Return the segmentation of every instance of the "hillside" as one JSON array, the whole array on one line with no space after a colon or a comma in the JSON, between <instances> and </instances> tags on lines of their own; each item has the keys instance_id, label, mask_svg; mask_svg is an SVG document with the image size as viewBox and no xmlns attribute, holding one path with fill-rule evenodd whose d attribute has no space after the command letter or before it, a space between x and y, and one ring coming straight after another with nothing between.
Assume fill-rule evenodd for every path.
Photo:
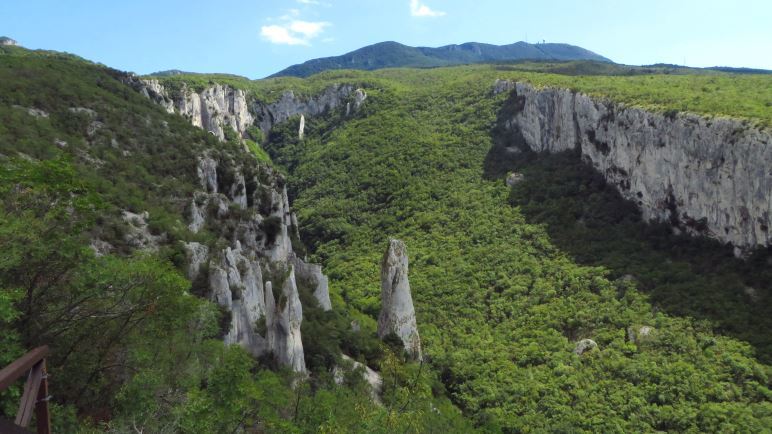
<instances>
[{"instance_id":1,"label":"hillside","mask_svg":"<svg viewBox=\"0 0 772 434\"><path fill-rule=\"evenodd\" d=\"M144 79L78 59L10 47L0 53L0 242L5 253L0 262L0 365L39 343L51 344L56 432L478 432L762 432L772 424L770 313L770 251L766 240L749 237L740 259L722 239L681 228L678 218L650 221L624 188L628 175L590 163L625 152L623 129L639 121L649 132L670 127L673 138L655 149L676 149L692 143L683 129L714 132L717 144L728 134L726 161L714 155L705 176L763 163L772 115L770 75L669 72L666 66L628 74L596 62L548 62L369 71L328 71L306 79L287 77L253 81L230 75L175 74ZM410 257L409 278L424 358L421 363L408 355L398 335L378 339L376 319L383 306L379 272L383 251L393 237L403 240ZM285 321L301 339L300 353L260 347L275 325L264 314L255 320L243 309L258 291L276 303L276 313L303 312ZM328 310L301 271L318 262L329 279ZM582 144L581 148L535 150L540 125L553 126L554 143ZM757 206L746 210L728 233L757 233ZM597 122L599 130L566 139L563 122ZM382 391L375 390L362 378L365 367L382 376ZM19 390L0 398L0 412L11 415ZM758 162L736 155L754 143Z\"/></svg>"},{"instance_id":2,"label":"hillside","mask_svg":"<svg viewBox=\"0 0 772 434\"><path fill-rule=\"evenodd\" d=\"M286 76L305 77L328 70L347 69L371 70L400 67L432 67L489 62L496 62L522 60L591 60L605 62L612 62L606 58L583 48L570 45L549 43L541 44L530 44L522 41L512 44L499 46L495 45L471 42L458 45L454 44L436 48L426 47L412 47L391 41L371 45L339 56L315 59L307 61L302 64L291 66L271 76L275 77Z\"/></svg>"}]
</instances>

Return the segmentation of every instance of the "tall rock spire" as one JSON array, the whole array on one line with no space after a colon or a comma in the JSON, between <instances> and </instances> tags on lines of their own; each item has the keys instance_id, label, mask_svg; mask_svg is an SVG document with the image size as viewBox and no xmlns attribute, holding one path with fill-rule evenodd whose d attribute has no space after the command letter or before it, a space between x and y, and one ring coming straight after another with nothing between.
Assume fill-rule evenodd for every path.
<instances>
[{"instance_id":1,"label":"tall rock spire","mask_svg":"<svg viewBox=\"0 0 772 434\"><path fill-rule=\"evenodd\" d=\"M274 301L272 285L267 287L266 294L271 293L267 298L267 302L275 302L272 313L266 316L267 322L267 336L268 346L282 366L286 366L296 372L305 373L306 368L301 337L302 309L295 277L294 267L290 265L289 273L282 286L279 298Z\"/></svg>"},{"instance_id":2,"label":"tall rock spire","mask_svg":"<svg viewBox=\"0 0 772 434\"><path fill-rule=\"evenodd\" d=\"M383 338L391 333L396 334L402 341L406 350L414 358L420 360L422 356L421 351L420 337L417 328L416 318L408 278L408 259L406 246L401 240L391 239L381 264L381 290L382 306L378 321L378 337Z\"/></svg>"}]
</instances>

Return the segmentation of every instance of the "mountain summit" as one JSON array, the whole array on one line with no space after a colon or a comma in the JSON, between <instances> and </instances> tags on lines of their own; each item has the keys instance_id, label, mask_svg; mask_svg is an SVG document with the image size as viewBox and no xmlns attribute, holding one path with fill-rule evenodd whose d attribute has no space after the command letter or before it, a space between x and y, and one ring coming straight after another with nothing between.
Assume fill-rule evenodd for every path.
<instances>
[{"instance_id":1,"label":"mountain summit","mask_svg":"<svg viewBox=\"0 0 772 434\"><path fill-rule=\"evenodd\" d=\"M522 41L507 45L496 45L472 42L457 45L453 44L436 48L428 47L413 47L390 41L367 46L340 56L313 59L287 68L270 77L287 76L306 77L326 70L343 69L353 69L372 70L393 67L433 67L472 63L509 61L518 60L592 60L604 62L612 62L611 60L581 47L559 43L530 44Z\"/></svg>"}]
</instances>

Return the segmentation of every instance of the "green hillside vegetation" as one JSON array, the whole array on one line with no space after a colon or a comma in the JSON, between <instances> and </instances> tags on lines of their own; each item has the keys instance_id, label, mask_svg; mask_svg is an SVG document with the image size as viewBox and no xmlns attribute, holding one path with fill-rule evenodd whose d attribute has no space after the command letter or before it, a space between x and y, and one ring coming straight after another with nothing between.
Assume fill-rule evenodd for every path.
<instances>
[{"instance_id":1,"label":"green hillside vegetation","mask_svg":"<svg viewBox=\"0 0 772 434\"><path fill-rule=\"evenodd\" d=\"M571 155L502 160L497 173L487 166L500 144L496 119L508 96L491 94L494 79L526 80L537 86L562 86L648 108L733 116L769 127L772 116L769 76L715 74L703 75L574 76L483 65L423 70L405 69L328 72L307 79L287 78L253 81L232 76L176 75L161 78L173 91L217 82L238 87L267 102L289 89L307 96L337 82L366 87L368 100L355 118L343 119L336 113L306 120L306 139L297 141L298 118L290 119L246 151L234 140L223 143L156 106L119 81L119 72L74 58L14 49L0 53L0 340L0 365L38 344L50 344L55 432L130 431L141 425L146 432L496 432L763 432L772 426L771 368L766 308L736 290L751 285L765 301L769 294L768 252L760 252L746 264L730 259L721 245L672 237L641 223L635 212ZM186 230L186 205L197 186L194 161L206 149L221 161L239 161L256 172L273 163L287 173L289 189L311 259L323 264L332 288L333 312L319 310L307 288L301 288L304 317L302 335L311 378L293 389L294 376L221 341L222 311L211 302L195 296L199 288L182 277L184 258L180 242L194 240L212 245L227 229L210 226L197 235ZM375 338L375 319L380 308L379 261L389 237L406 241L410 257L410 278L426 363L408 363L394 342L383 344ZM374 404L357 372L336 386L330 371L342 351L382 372L384 379L383 405ZM157 252L138 254L122 240L128 228L119 213L149 211L151 232L167 236ZM511 169L525 172L528 180L511 192L497 176ZM113 253L97 257L88 246L94 235L117 246ZM0 412L12 415L20 393L20 386L0 397ZM577 341L588 338L599 346L579 356L573 352ZM653 327L648 336L630 337L643 326ZM351 333L351 320L359 320L363 333ZM29 107L46 111L49 117L30 115ZM583 215L586 227L574 223Z\"/></svg>"},{"instance_id":2,"label":"green hillside vegetation","mask_svg":"<svg viewBox=\"0 0 772 434\"><path fill-rule=\"evenodd\" d=\"M623 67L594 62L527 62L518 64L457 66L425 70L417 69L387 69L369 72L359 71L329 71L304 79L286 77L257 80L217 75L179 75L157 78L176 90L186 83L192 88L200 90L214 83L228 84L248 91L259 100L269 102L277 100L285 90L292 89L296 95L313 95L333 83L347 82L375 88L387 86L406 87L427 87L438 81L445 83L464 81L474 81L489 87L497 78L528 82L538 87L560 87L654 111L671 113L690 112L708 116L724 116L736 118L768 128L772 125L772 74L732 74L715 71L695 70L677 70L666 67Z\"/></svg>"},{"instance_id":3,"label":"green hillside vegetation","mask_svg":"<svg viewBox=\"0 0 772 434\"><path fill-rule=\"evenodd\" d=\"M304 292L303 338L312 379L293 389L294 376L273 366L271 360L255 360L239 347L226 347L221 341L224 314L217 305L195 296L201 288L182 277L186 259L180 241L198 241L212 246L229 225L211 226L195 235L187 231L187 205L198 184L195 159L206 149L220 161L238 160L249 171L262 171L268 158L256 142L248 143L250 154L234 141L222 143L181 117L171 115L119 81L123 73L69 57L12 48L0 55L0 308L0 365L4 366L37 345L49 344L54 432L130 432L139 427L147 432L232 432L246 427L250 432L424 432L429 427L459 432L472 429L445 397L440 382L418 366L403 364L401 352L380 343L371 327L356 336L349 331L352 318L344 308L330 314L313 305L310 293ZM338 387L329 369L340 361L341 348L382 370L388 386L384 388L383 406L374 404L358 372L346 376ZM140 253L125 240L130 225L120 216L124 210L136 213L149 212L148 229L152 235L161 236L158 250ZM0 417L13 420L21 393L21 382L0 396ZM89 246L94 236L115 246L113 252L98 257Z\"/></svg>"},{"instance_id":4,"label":"green hillside vegetation","mask_svg":"<svg viewBox=\"0 0 772 434\"><path fill-rule=\"evenodd\" d=\"M591 60L610 63L609 59L585 49L567 44L553 43L542 43L532 44L521 42L505 45L496 45L472 42L458 45L454 44L435 48L431 47L413 47L390 41L367 46L342 55L309 60L301 64L293 65L271 76L276 77L284 76L307 77L324 71L346 69L371 70L402 67L421 68L490 62L513 61L526 59L537 60Z\"/></svg>"},{"instance_id":5,"label":"green hillside vegetation","mask_svg":"<svg viewBox=\"0 0 772 434\"><path fill-rule=\"evenodd\" d=\"M769 307L755 307L743 292L729 296L749 279L768 295L766 262L738 266L719 245L693 260L680 258L705 246L660 234L661 228L643 229L633 208L616 198L600 197L590 204L613 206L608 212L623 223L611 234L631 237L627 244L609 236L596 238L583 256L580 243L594 234L557 233L554 242L546 222L559 226L574 217L572 208L601 187L585 192L587 172L569 172L565 179L546 180L567 161L569 169L579 163L576 156L542 167L529 161L532 181L512 194L514 207L509 204L510 193L501 180L483 179L486 157L492 149L497 115L505 97L491 97L493 77L507 76L484 67L429 70L394 70L373 72L364 114L340 125L335 118L306 120L306 139L296 140L297 118L273 133L266 147L276 163L287 167L304 238L347 304L373 316L380 310L377 259L382 245L392 236L406 241L411 255L411 285L425 352L458 406L482 428L507 432L537 432L764 431L772 422L769 367L758 360L769 357L764 324L745 330L754 315L770 316ZM646 89L645 99L667 94L669 83L691 84L671 91L690 93L695 84L714 77L654 77L612 78L602 89L618 89L633 96L638 83L658 83L659 89ZM576 342L587 337L597 342L599 349L580 356L573 353ZM570 83L573 77L528 75L532 82ZM599 212L586 216L591 227L618 223ZM660 275L652 272L651 265L675 256L679 260ZM604 247L629 256L610 263L610 254L593 256ZM651 335L634 339L628 334L643 326L654 327ZM576 86L601 86L601 78L581 78ZM737 89L750 83L731 77L717 77ZM719 320L716 309L728 299L730 316ZM725 330L757 343L759 347L719 334ZM629 255L632 243L646 247L639 255ZM741 277L740 272L762 270L759 276ZM726 263L702 278L703 269ZM638 274L636 279L617 279L627 273ZM538 216L561 210L553 219ZM649 233L659 236L644 242ZM624 226L625 218L637 226Z\"/></svg>"}]
</instances>

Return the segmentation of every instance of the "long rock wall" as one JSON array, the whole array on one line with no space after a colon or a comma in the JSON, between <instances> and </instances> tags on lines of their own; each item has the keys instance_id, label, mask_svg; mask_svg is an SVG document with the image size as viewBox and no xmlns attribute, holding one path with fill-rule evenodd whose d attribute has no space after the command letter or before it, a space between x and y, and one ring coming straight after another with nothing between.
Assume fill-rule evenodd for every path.
<instances>
[{"instance_id":1,"label":"long rock wall","mask_svg":"<svg viewBox=\"0 0 772 434\"><path fill-rule=\"evenodd\" d=\"M210 132L224 141L226 128L230 127L242 137L246 137L248 128L254 126L259 127L264 133L268 133L272 127L296 115L317 116L332 110L341 110L347 116L357 111L368 97L365 91L348 84L337 84L328 87L318 94L307 98L298 96L291 90L285 91L278 100L272 103L265 103L249 97L245 91L226 85L214 84L198 92L184 84L179 92L169 92L160 80L154 79L142 79L131 77L126 81L141 93L165 108L170 113L177 113L189 119L192 124Z\"/></svg>"},{"instance_id":2,"label":"long rock wall","mask_svg":"<svg viewBox=\"0 0 772 434\"><path fill-rule=\"evenodd\" d=\"M579 148L583 157L593 165L624 197L637 203L645 219L670 222L681 230L712 237L735 246L736 255L758 246L769 246L772 241L769 222L772 218L772 137L769 131L751 127L740 121L726 118L709 118L691 114L661 114L597 99L565 89L536 89L529 84L497 81L493 88L495 93L509 91L514 114L505 121L505 126L514 137L513 143L520 143L537 152L556 152Z\"/></svg>"}]
</instances>

